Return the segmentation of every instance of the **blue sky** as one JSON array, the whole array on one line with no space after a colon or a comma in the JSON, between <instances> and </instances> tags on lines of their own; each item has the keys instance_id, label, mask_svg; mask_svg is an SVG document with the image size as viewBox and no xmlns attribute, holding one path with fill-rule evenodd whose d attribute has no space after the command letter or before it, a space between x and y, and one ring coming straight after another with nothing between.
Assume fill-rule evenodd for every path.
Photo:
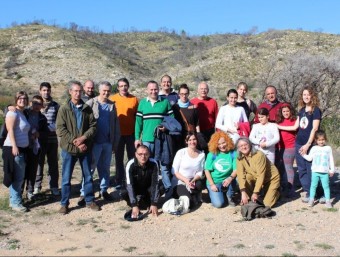
<instances>
[{"instance_id":1,"label":"blue sky","mask_svg":"<svg viewBox=\"0 0 340 257\"><path fill-rule=\"evenodd\" d=\"M340 0L232 0L175 0L171 1L157 0L95 0L3 0L1 3L0 28L10 27L14 23L20 24L36 20L44 20L45 23L68 27L71 22L92 29L107 32L122 32L133 30L148 31L156 31L162 28L166 28L170 31L174 29L177 32L185 31L188 35L202 35L218 33L245 33L257 26L257 33L271 29L298 29L336 34L340 34L340 24L339 20Z\"/></svg>"}]
</instances>

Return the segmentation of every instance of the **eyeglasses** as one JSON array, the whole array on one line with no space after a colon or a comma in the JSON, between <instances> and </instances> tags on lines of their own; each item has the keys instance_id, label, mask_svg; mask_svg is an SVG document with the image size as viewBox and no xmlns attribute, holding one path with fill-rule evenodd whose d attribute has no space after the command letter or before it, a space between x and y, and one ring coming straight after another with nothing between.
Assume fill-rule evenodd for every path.
<instances>
[{"instance_id":1,"label":"eyeglasses","mask_svg":"<svg viewBox=\"0 0 340 257\"><path fill-rule=\"evenodd\" d=\"M138 156L142 157L142 156L146 157L150 154L146 153L137 153Z\"/></svg>"},{"instance_id":2,"label":"eyeglasses","mask_svg":"<svg viewBox=\"0 0 340 257\"><path fill-rule=\"evenodd\" d=\"M28 100L28 98L26 97L18 97L17 100Z\"/></svg>"},{"instance_id":3,"label":"eyeglasses","mask_svg":"<svg viewBox=\"0 0 340 257\"><path fill-rule=\"evenodd\" d=\"M43 105L43 103L37 102L32 102L33 105L41 105L39 106Z\"/></svg>"}]
</instances>

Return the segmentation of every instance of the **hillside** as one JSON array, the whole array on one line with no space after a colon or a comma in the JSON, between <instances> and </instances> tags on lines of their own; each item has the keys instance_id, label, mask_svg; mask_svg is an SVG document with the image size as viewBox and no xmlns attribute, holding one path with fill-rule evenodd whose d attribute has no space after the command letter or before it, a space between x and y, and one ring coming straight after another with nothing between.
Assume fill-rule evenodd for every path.
<instances>
[{"instance_id":1,"label":"hillside","mask_svg":"<svg viewBox=\"0 0 340 257\"><path fill-rule=\"evenodd\" d=\"M270 64L270 60L274 57L283 58L287 55L300 51L312 54L332 55L336 49L340 49L340 36L316 32L292 31L270 31L260 34L248 35L230 34L188 37L184 34L179 35L174 33L160 32L133 32L105 34L92 32L88 30L66 29L38 24L31 24L0 30L0 86L2 95L11 95L13 91L20 89L28 90L31 94L35 93L40 82L45 81L52 82L54 89L54 94L58 99L62 96L67 82L72 79L83 81L90 78L96 81L107 80L113 83L120 77L126 77L131 81L132 89L143 88L145 82L151 79L159 80L162 75L167 73L173 77L174 84L187 83L193 89L199 80L207 80L212 87L212 94L217 98L224 95L225 89L242 80L254 87L261 87L260 75ZM257 96L253 90L253 98Z\"/></svg>"}]
</instances>

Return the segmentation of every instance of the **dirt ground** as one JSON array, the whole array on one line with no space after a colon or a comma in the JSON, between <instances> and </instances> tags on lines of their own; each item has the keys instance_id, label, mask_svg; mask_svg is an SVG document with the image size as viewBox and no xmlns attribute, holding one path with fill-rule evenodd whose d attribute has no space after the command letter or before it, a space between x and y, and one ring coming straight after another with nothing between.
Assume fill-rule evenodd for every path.
<instances>
[{"instance_id":1,"label":"dirt ground","mask_svg":"<svg viewBox=\"0 0 340 257\"><path fill-rule=\"evenodd\" d=\"M252 221L242 221L239 205L235 208L229 207L218 209L211 207L207 191L202 192L204 201L199 208L185 215L178 216L162 213L157 217L149 216L139 222L129 222L123 219L124 214L129 208L124 200L120 200L119 193L112 188L108 191L115 199L114 203L96 199L102 210L98 213L85 208L76 207L79 194L80 173L77 167L74 173L72 184L71 212L65 216L58 213L60 197L53 198L48 190L44 191L39 195L37 200L29 205L30 211L26 213L15 213L8 209L8 189L1 184L0 189L0 256L106 256L110 255L121 256L280 256L340 256L340 245L339 241L340 227L339 203L340 195L340 178L339 169L331 181L331 191L334 208L329 210L325 209L323 204L317 204L311 209L301 202L300 196L301 192L297 191L294 199L290 200L282 198L274 210L277 214L270 219L256 219Z\"/></svg>"}]
</instances>

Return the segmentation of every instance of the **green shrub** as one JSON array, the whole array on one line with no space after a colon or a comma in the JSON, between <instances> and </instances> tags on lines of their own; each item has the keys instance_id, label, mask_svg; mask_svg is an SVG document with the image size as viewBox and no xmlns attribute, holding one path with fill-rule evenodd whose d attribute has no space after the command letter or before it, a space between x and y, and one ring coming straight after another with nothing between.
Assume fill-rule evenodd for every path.
<instances>
[{"instance_id":1,"label":"green shrub","mask_svg":"<svg viewBox=\"0 0 340 257\"><path fill-rule=\"evenodd\" d=\"M321 129L322 129L326 132L328 141L331 144L337 147L339 147L340 145L340 126L339 128L340 121L340 117L327 117L323 119L321 125Z\"/></svg>"}]
</instances>

